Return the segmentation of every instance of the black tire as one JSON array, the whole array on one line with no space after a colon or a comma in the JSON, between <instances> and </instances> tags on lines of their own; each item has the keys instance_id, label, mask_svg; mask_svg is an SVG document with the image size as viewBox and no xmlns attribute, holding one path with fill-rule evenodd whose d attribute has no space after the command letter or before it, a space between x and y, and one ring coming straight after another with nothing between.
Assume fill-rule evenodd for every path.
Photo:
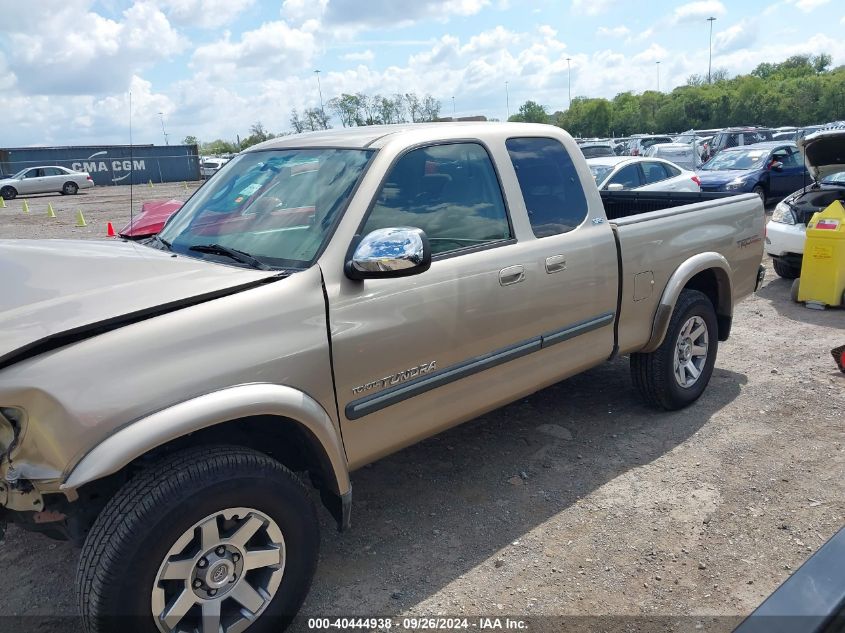
<instances>
[{"instance_id":1,"label":"black tire","mask_svg":"<svg viewBox=\"0 0 845 633\"><path fill-rule=\"evenodd\" d=\"M75 195L78 191L79 188L77 184L73 182L66 182L63 186L61 192L62 195Z\"/></svg>"},{"instance_id":2,"label":"black tire","mask_svg":"<svg viewBox=\"0 0 845 633\"><path fill-rule=\"evenodd\" d=\"M752 192L760 197L764 205L766 204L766 196L765 189L760 185L756 185L752 190Z\"/></svg>"},{"instance_id":3,"label":"black tire","mask_svg":"<svg viewBox=\"0 0 845 633\"><path fill-rule=\"evenodd\" d=\"M10 186L5 186L0 191L0 197L6 200L13 200L17 196L17 192L14 188Z\"/></svg>"},{"instance_id":4,"label":"black tire","mask_svg":"<svg viewBox=\"0 0 845 633\"><path fill-rule=\"evenodd\" d=\"M714 308L708 297L700 291L686 289L681 292L670 320L664 340L655 352L630 354L631 375L634 384L641 397L651 406L668 410L675 410L688 406L701 396L711 377L716 359L718 343L717 321ZM699 376L695 383L688 387L682 387L675 378L673 362L678 338L685 323L696 315L706 323L708 344L707 355Z\"/></svg>"},{"instance_id":5,"label":"black tire","mask_svg":"<svg viewBox=\"0 0 845 633\"><path fill-rule=\"evenodd\" d=\"M783 260L774 257L772 260L774 270L779 277L786 279L797 279L800 275L800 267L796 267Z\"/></svg>"},{"instance_id":6,"label":"black tire","mask_svg":"<svg viewBox=\"0 0 845 633\"><path fill-rule=\"evenodd\" d=\"M283 577L274 598L248 630L283 632L298 611L310 587L319 553L319 528L315 508L307 489L291 471L268 456L246 448L231 446L197 447L173 454L137 474L111 498L95 522L85 542L79 563L76 582L78 604L86 632L157 632L151 609L151 593L159 567L178 538L200 520L223 509L234 507L249 507L258 510L274 520L283 532L286 555Z\"/></svg>"}]
</instances>

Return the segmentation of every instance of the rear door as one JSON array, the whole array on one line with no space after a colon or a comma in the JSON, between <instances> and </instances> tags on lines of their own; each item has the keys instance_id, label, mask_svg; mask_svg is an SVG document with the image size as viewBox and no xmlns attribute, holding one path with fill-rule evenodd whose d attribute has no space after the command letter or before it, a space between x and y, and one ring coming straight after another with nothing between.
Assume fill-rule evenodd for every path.
<instances>
[{"instance_id":1,"label":"rear door","mask_svg":"<svg viewBox=\"0 0 845 633\"><path fill-rule=\"evenodd\" d=\"M43 191L56 192L61 191L64 183L73 179L72 177L56 167L47 167L43 169L44 173L43 186Z\"/></svg>"}]
</instances>

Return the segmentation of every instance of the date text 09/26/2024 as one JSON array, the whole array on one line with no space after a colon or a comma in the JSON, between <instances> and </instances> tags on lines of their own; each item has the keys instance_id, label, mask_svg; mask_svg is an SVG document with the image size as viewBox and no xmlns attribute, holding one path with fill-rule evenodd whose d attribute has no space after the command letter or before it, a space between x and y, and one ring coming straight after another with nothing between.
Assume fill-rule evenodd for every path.
<instances>
[{"instance_id":1,"label":"date text 09/26/2024","mask_svg":"<svg viewBox=\"0 0 845 633\"><path fill-rule=\"evenodd\" d=\"M393 629L409 631L444 630L528 630L528 623L524 620L505 617L477 617L473 618L453 617L440 617L362 618L308 618L308 630L312 631L327 630L368 630L387 631Z\"/></svg>"}]
</instances>

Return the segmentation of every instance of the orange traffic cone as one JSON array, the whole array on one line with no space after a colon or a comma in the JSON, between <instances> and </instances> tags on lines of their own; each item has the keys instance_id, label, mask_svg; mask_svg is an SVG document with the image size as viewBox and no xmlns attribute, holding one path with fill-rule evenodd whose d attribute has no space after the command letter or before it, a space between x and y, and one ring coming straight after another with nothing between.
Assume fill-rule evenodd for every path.
<instances>
[{"instance_id":1,"label":"orange traffic cone","mask_svg":"<svg viewBox=\"0 0 845 633\"><path fill-rule=\"evenodd\" d=\"M115 231L111 222L107 222L107 236L111 237L115 237L116 235Z\"/></svg>"}]
</instances>

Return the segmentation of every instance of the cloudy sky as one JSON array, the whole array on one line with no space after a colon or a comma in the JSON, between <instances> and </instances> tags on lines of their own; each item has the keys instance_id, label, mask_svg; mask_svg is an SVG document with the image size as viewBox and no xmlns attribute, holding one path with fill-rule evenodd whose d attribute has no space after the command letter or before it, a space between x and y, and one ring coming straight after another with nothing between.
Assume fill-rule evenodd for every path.
<instances>
[{"instance_id":1,"label":"cloudy sky","mask_svg":"<svg viewBox=\"0 0 845 633\"><path fill-rule=\"evenodd\" d=\"M538 100L552 111L567 107L567 57L571 59L571 95L611 97L620 91L656 89L658 61L662 91L683 83L690 73L707 74L708 17L714 15L713 66L745 73L762 61L779 61L794 53L831 53L835 64L845 64L845 6L838 0L649 1L607 0L0 0L0 147L40 145L122 143L128 140L129 92L133 101L134 142L162 143L161 112L172 143L190 134L205 140L245 136L251 123L260 120L271 131L288 130L290 109L319 105L315 68L319 69L324 101L342 92L389 93L415 91L440 98L444 115L455 114L506 118L506 81L511 113L526 99Z\"/></svg>"}]
</instances>

